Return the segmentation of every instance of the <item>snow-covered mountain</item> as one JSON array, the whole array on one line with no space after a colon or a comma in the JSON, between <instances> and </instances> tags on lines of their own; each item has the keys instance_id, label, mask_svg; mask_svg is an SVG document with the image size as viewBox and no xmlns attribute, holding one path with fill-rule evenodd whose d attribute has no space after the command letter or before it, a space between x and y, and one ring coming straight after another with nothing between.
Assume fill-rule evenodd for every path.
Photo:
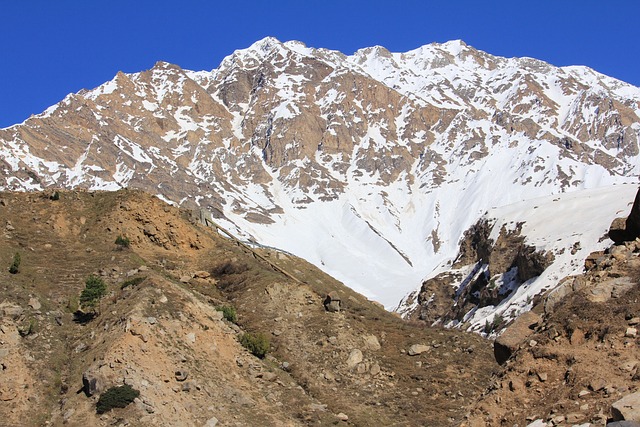
<instances>
[{"instance_id":1,"label":"snow-covered mountain","mask_svg":"<svg viewBox=\"0 0 640 427\"><path fill-rule=\"evenodd\" d=\"M485 214L520 211L507 206L536 199L639 181L640 89L583 67L558 67L530 58L498 58L458 41L427 45L406 53L391 53L381 47L364 48L351 55L268 38L235 52L210 72L185 70L161 61L150 70L133 74L118 73L114 79L94 89L70 95L38 116L0 131L0 189L25 190L47 187L82 187L90 189L142 188L168 201L212 210L222 223L246 237L302 256L357 290L391 308L428 279L455 261L463 233ZM557 272L570 273L598 243L587 230L604 231L611 221L584 228L573 216L555 215L542 221L567 224L579 246L568 261L562 256ZM601 209L622 210L631 199L628 187L611 187ZM521 293L516 292L501 305L502 312L516 302ZM521 221L506 214L499 221ZM547 286L539 283L526 286L539 290Z\"/></svg>"}]
</instances>

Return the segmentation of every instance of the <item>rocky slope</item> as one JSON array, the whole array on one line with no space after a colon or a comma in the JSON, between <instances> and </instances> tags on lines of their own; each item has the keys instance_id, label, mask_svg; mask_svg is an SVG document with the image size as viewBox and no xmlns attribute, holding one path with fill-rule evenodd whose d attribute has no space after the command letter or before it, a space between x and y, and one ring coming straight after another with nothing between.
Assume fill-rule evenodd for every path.
<instances>
[{"instance_id":1,"label":"rocky slope","mask_svg":"<svg viewBox=\"0 0 640 427\"><path fill-rule=\"evenodd\" d=\"M270 249L251 250L195 222L190 211L180 210L142 192L125 190L116 192L0 193L0 252L2 297L0 301L0 411L3 426L70 425L170 426L311 425L454 425L462 420L464 412L486 386L495 365L489 344L477 335L407 323L296 257ZM96 402L108 389L126 383L141 393L127 408L96 414ZM78 299L91 273L100 277L107 283L107 295L100 300L95 318L78 312ZM267 356L260 360L241 346L238 339L246 332L267 334L271 342ZM238 311L237 325L224 319L220 306L233 306ZM328 293L340 301L340 312L327 311L323 303ZM16 253L22 256L17 274L8 272ZM129 248L115 244L117 236L127 237ZM274 266L289 273L290 277L275 270Z\"/></svg>"},{"instance_id":2,"label":"rocky slope","mask_svg":"<svg viewBox=\"0 0 640 427\"><path fill-rule=\"evenodd\" d=\"M594 252L586 261L584 274L567 277L559 286L538 300L532 311L519 318L505 330L495 342L494 350L496 357L504 366L494 377L491 385L470 412L464 426L498 426L529 425L538 427L575 425L598 426L618 420L640 423L640 393L638 389L640 352L638 348L638 326L640 322L640 234L633 226L640 217L640 196L639 192L625 232L614 224L611 235L627 235L604 251Z\"/></svg>"},{"instance_id":3,"label":"rocky slope","mask_svg":"<svg viewBox=\"0 0 640 427\"><path fill-rule=\"evenodd\" d=\"M412 318L469 329L493 335L522 312L531 309L543 294L550 291L567 276L582 273L585 260L592 251L606 250L613 243L607 231L612 218L630 213L638 185L621 185L539 198L489 210L481 219L463 234L456 259L443 264L422 284L421 289L407 298L405 315Z\"/></svg>"},{"instance_id":4,"label":"rocky slope","mask_svg":"<svg viewBox=\"0 0 640 427\"><path fill-rule=\"evenodd\" d=\"M12 190L40 189L46 187L103 189L140 188L181 205L205 207L245 237L298 254L359 291L391 308L446 262L455 260L462 235L489 209L548 195L635 181L639 172L640 89L582 67L557 67L529 58L499 58L457 41L427 45L407 53L391 53L381 47L362 49L352 55L267 38L226 58L212 72L193 72L161 61L150 70L133 74L122 73L98 88L67 96L62 102L16 126L0 130L0 188ZM578 239L586 253L598 242ZM575 253L577 263L587 254Z\"/></svg>"}]
</instances>

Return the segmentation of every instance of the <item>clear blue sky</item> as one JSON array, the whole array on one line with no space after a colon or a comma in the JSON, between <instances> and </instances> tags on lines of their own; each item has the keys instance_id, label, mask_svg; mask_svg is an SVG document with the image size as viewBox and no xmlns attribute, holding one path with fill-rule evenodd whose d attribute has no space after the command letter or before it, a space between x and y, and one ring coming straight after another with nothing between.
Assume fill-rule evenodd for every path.
<instances>
[{"instance_id":1,"label":"clear blue sky","mask_svg":"<svg viewBox=\"0 0 640 427\"><path fill-rule=\"evenodd\" d=\"M194 70L210 70L217 67L225 56L266 36L274 36L282 41L301 40L309 46L333 49L349 54L362 47L381 45L395 52L406 51L428 43L460 39L477 48L499 56L526 56L538 58L556 65L585 65L640 87L640 0L549 0L533 1L450 0L428 1L273 0L269 1L163 0L0 0L0 128L18 123L58 102L68 93L95 87L111 79L118 71L137 72L151 68L156 61L163 60Z\"/></svg>"}]
</instances>

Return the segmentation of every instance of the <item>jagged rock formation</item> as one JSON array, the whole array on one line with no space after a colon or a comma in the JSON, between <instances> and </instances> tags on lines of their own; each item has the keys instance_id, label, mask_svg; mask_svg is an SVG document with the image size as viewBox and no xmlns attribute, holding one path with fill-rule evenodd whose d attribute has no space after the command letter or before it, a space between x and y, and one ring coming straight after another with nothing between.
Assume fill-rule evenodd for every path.
<instances>
[{"instance_id":1,"label":"jagged rock formation","mask_svg":"<svg viewBox=\"0 0 640 427\"><path fill-rule=\"evenodd\" d=\"M207 207L228 226L261 243L294 252L390 308L444 263L455 258L461 234L491 208L551 194L638 180L640 128L640 90L584 67L558 67L530 58L500 58L478 50L460 41L427 45L407 53L391 53L381 47L365 48L351 55L268 38L226 57L212 72L194 72L160 61L150 70L132 74L121 74L98 88L67 96L62 102L16 126L0 130L0 189L23 190L47 187L105 189L140 188L181 205ZM581 241L584 252L593 242Z\"/></svg>"}]
</instances>

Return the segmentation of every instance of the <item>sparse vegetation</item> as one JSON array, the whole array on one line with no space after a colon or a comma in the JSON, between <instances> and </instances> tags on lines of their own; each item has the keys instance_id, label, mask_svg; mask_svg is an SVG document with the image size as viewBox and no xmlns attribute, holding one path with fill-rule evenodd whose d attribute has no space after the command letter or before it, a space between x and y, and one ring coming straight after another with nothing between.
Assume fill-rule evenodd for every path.
<instances>
[{"instance_id":1,"label":"sparse vegetation","mask_svg":"<svg viewBox=\"0 0 640 427\"><path fill-rule=\"evenodd\" d=\"M36 329L36 323L35 319L32 318L24 325L18 328L18 333L19 331L20 336L25 337L30 335L34 333Z\"/></svg>"},{"instance_id":2,"label":"sparse vegetation","mask_svg":"<svg viewBox=\"0 0 640 427\"><path fill-rule=\"evenodd\" d=\"M140 276L127 280L121 284L121 289L124 289L128 287L134 287L138 285L143 282L146 278L146 276Z\"/></svg>"},{"instance_id":3,"label":"sparse vegetation","mask_svg":"<svg viewBox=\"0 0 640 427\"><path fill-rule=\"evenodd\" d=\"M244 333L240 339L241 345L247 349L255 356L259 358L264 358L269 350L270 344L269 338L265 335L261 333L254 334L248 333Z\"/></svg>"},{"instance_id":4,"label":"sparse vegetation","mask_svg":"<svg viewBox=\"0 0 640 427\"><path fill-rule=\"evenodd\" d=\"M128 248L130 245L130 240L128 237L120 235L119 234L115 241L116 246L117 245L121 248Z\"/></svg>"},{"instance_id":5,"label":"sparse vegetation","mask_svg":"<svg viewBox=\"0 0 640 427\"><path fill-rule=\"evenodd\" d=\"M15 274L19 273L20 269L21 259L20 253L16 252L13 258L13 262L9 269L10 274Z\"/></svg>"},{"instance_id":6,"label":"sparse vegetation","mask_svg":"<svg viewBox=\"0 0 640 427\"><path fill-rule=\"evenodd\" d=\"M223 314L224 319L232 323L237 323L237 312L235 308L231 306L219 306L221 307L217 307L217 310L222 312Z\"/></svg>"},{"instance_id":7,"label":"sparse vegetation","mask_svg":"<svg viewBox=\"0 0 640 427\"><path fill-rule=\"evenodd\" d=\"M99 415L109 411L114 408L124 408L132 402L140 395L139 391L134 389L130 386L125 384L126 385L113 387L110 388L102 394L96 404L96 411Z\"/></svg>"},{"instance_id":8,"label":"sparse vegetation","mask_svg":"<svg viewBox=\"0 0 640 427\"><path fill-rule=\"evenodd\" d=\"M502 324L504 320L503 316L499 314L495 314L491 322L490 323L488 319L486 322L482 331L488 335L490 334L499 328Z\"/></svg>"},{"instance_id":9,"label":"sparse vegetation","mask_svg":"<svg viewBox=\"0 0 640 427\"><path fill-rule=\"evenodd\" d=\"M79 300L81 307L85 307L89 308L93 310L100 299L106 294L107 288L105 283L102 278L94 275L90 275L87 279L85 283L85 287L80 296Z\"/></svg>"}]
</instances>

